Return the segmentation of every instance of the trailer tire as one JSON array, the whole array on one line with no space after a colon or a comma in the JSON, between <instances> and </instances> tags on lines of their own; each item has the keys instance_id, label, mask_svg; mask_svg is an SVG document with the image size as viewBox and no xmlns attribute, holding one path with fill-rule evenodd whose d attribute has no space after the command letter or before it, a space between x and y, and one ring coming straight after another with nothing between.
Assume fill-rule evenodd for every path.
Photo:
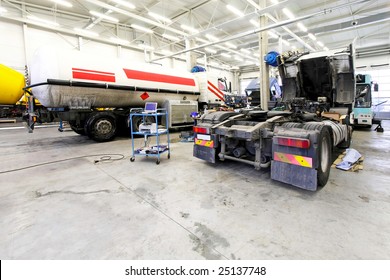
<instances>
[{"instance_id":1,"label":"trailer tire","mask_svg":"<svg viewBox=\"0 0 390 280\"><path fill-rule=\"evenodd\" d=\"M85 135L84 125L83 124L77 125L76 121L70 121L68 122L71 129L76 133L81 135Z\"/></svg>"},{"instance_id":2,"label":"trailer tire","mask_svg":"<svg viewBox=\"0 0 390 280\"><path fill-rule=\"evenodd\" d=\"M104 142L113 140L115 138L117 129L116 118L114 114L107 112L100 112L92 115L86 122L84 128L86 135L90 138L98 142Z\"/></svg>"},{"instance_id":3,"label":"trailer tire","mask_svg":"<svg viewBox=\"0 0 390 280\"><path fill-rule=\"evenodd\" d=\"M318 149L318 156L317 179L317 184L320 188L321 187L325 186L328 180L331 166L332 152L332 150L331 137L328 129L324 127L320 132L319 138Z\"/></svg>"}]
</instances>

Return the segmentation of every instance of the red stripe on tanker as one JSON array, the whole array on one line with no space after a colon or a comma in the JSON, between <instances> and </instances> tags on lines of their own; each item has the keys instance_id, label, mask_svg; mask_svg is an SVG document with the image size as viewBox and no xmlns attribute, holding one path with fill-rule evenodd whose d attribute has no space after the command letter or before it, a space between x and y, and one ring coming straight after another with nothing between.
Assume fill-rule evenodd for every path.
<instances>
[{"instance_id":1,"label":"red stripe on tanker","mask_svg":"<svg viewBox=\"0 0 390 280\"><path fill-rule=\"evenodd\" d=\"M225 101L223 92L220 90L213 84L209 81L208 82L208 90L209 90L220 99L224 101Z\"/></svg>"},{"instance_id":2,"label":"red stripe on tanker","mask_svg":"<svg viewBox=\"0 0 390 280\"><path fill-rule=\"evenodd\" d=\"M189 72L147 64L131 62L127 60L95 55L82 51L72 50L68 51L62 50L61 52L48 46L37 48L29 65L31 84L42 84L31 89L33 93L43 106L51 108L59 107L78 108L109 107L143 107L145 102L140 95L147 91L148 95L147 101L163 104L167 99L195 101L201 98L199 84L194 74ZM71 82L78 81L91 83L88 87L79 87ZM47 81L59 81L63 84L51 84ZM144 79L129 79L137 73L136 77ZM111 87L102 87L106 83ZM136 90L130 90L125 87L131 87ZM127 69L128 77L123 69Z\"/></svg>"},{"instance_id":3,"label":"red stripe on tanker","mask_svg":"<svg viewBox=\"0 0 390 280\"><path fill-rule=\"evenodd\" d=\"M115 77L115 73L98 71L94 70L90 70L77 68L72 68L72 77L75 79L80 79L98 81L110 82L114 82L116 81Z\"/></svg>"},{"instance_id":4,"label":"red stripe on tanker","mask_svg":"<svg viewBox=\"0 0 390 280\"><path fill-rule=\"evenodd\" d=\"M195 82L194 79L181 77L162 74L147 72L135 70L127 69L123 68L125 69L123 69L128 79L140 80L165 83L182 85L191 86L195 86Z\"/></svg>"}]
</instances>

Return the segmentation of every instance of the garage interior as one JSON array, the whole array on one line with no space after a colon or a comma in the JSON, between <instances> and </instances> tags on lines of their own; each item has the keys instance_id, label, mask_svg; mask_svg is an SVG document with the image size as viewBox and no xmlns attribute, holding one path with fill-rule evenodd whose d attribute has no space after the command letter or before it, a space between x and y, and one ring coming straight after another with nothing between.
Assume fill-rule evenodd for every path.
<instances>
[{"instance_id":1,"label":"garage interior","mask_svg":"<svg viewBox=\"0 0 390 280\"><path fill-rule=\"evenodd\" d=\"M111 141L100 141L74 131L66 120L36 123L33 132L27 128L21 115L13 115L13 104L1 104L0 133L1 160L0 165L0 258L14 260L44 259L141 260L285 260L299 259L304 260L377 260L390 258L390 191L386 182L390 180L390 165L387 155L390 151L390 79L390 4L386 0L325 1L215 0L195 1L159 0L105 1L101 0L29 1L0 0L0 35L7 40L0 42L0 63L22 74L29 79L34 52L41 47L52 47L59 53L77 52L82 56L95 58L91 65L103 58L130 64L146 63L188 74L196 66L225 81L232 94L248 97L244 90L253 79L260 79L260 107L269 109L270 77L276 77L281 87L278 68L266 65L264 56L272 50L282 56L308 52L312 53L349 48L353 49L355 74L370 75L372 83L372 112L384 131L377 130L378 122L367 127L354 125L350 147L362 154L361 170L347 171L331 167L327 184L312 192L271 179L270 168L256 169L242 162L227 160L210 163L193 156L195 141L182 135L192 131L193 118L186 116L191 124L184 128L173 128L159 136L161 143L170 142L169 159L164 152L158 165L152 157L137 157L133 163L132 138L136 147L144 146L144 138L133 135L118 135ZM345 149L335 147L332 151L332 163ZM134 107L143 107L145 100L137 94L138 101ZM207 114L202 109L199 103L199 115ZM6 93L1 85L0 96Z\"/></svg>"}]
</instances>

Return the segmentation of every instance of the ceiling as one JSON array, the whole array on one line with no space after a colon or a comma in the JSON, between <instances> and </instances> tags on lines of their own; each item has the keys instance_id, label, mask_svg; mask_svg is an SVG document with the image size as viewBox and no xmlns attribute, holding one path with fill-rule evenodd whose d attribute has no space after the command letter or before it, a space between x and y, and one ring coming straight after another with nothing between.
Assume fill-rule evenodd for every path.
<instances>
[{"instance_id":1,"label":"ceiling","mask_svg":"<svg viewBox=\"0 0 390 280\"><path fill-rule=\"evenodd\" d=\"M209 62L227 66L244 67L258 63L259 31L265 29L273 32L266 32L268 39L268 50L286 51L298 49L303 51L328 49L344 47L354 41L358 50L376 51L380 49L389 50L390 40L390 2L386 0L348 0L344 1L296 0L140 0L121 1L117 0L66 0L72 7L64 6L49 0L34 0L22 1L0 0L1 7L7 11L0 11L0 18L40 25L44 28L52 29L70 34L78 34L90 39L108 42L118 38L123 41L112 43L153 52L155 59L172 55L184 57L188 48L202 60L207 55ZM31 15L50 22L40 23ZM195 28L197 31L189 31L185 26ZM241 15L233 12L235 7ZM260 17L264 20L260 28ZM293 14L287 14L285 7ZM139 26L148 29L140 31ZM85 29L93 33L86 34ZM125 6L130 3L134 6ZM51 22L57 23L55 27ZM305 25L299 27L298 23Z\"/></svg>"}]
</instances>

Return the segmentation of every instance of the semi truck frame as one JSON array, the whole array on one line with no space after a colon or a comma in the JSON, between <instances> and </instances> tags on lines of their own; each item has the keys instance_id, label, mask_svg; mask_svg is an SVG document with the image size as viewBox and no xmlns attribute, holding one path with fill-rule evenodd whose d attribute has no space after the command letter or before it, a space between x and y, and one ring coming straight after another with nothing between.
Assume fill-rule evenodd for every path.
<instances>
[{"instance_id":1,"label":"semi truck frame","mask_svg":"<svg viewBox=\"0 0 390 280\"><path fill-rule=\"evenodd\" d=\"M193 156L211 163L218 161L232 160L252 165L257 169L270 167L271 178L304 189L314 191L327 184L332 162L332 151L334 147L346 148L351 144L352 130L350 116L352 111L355 92L355 80L352 49L313 53L307 53L292 57L279 58L279 72L282 78L284 89L282 101L277 110L267 111L257 108L242 109L238 112L213 112L203 115L194 127L195 137Z\"/></svg>"}]
</instances>

